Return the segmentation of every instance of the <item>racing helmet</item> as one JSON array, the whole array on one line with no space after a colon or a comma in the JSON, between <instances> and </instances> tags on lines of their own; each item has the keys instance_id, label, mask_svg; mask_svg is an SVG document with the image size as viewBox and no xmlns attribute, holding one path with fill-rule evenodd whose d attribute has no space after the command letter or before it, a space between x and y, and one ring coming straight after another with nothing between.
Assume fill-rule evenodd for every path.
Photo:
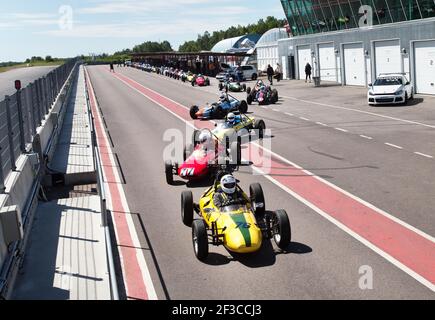
<instances>
[{"instance_id":1,"label":"racing helmet","mask_svg":"<svg viewBox=\"0 0 435 320\"><path fill-rule=\"evenodd\" d=\"M233 175L229 174L222 177L220 183L222 190L227 194L235 194L237 182Z\"/></svg>"},{"instance_id":2,"label":"racing helmet","mask_svg":"<svg viewBox=\"0 0 435 320\"><path fill-rule=\"evenodd\" d=\"M210 132L206 130L203 130L199 135L198 139L199 143L203 144L208 143L210 142L212 137Z\"/></svg>"},{"instance_id":3,"label":"racing helmet","mask_svg":"<svg viewBox=\"0 0 435 320\"><path fill-rule=\"evenodd\" d=\"M236 119L236 117L234 113L229 113L227 116L227 120L230 124L234 124L234 123Z\"/></svg>"},{"instance_id":4,"label":"racing helmet","mask_svg":"<svg viewBox=\"0 0 435 320\"><path fill-rule=\"evenodd\" d=\"M219 98L220 101L223 102L226 100L226 94L223 92L222 92Z\"/></svg>"}]
</instances>

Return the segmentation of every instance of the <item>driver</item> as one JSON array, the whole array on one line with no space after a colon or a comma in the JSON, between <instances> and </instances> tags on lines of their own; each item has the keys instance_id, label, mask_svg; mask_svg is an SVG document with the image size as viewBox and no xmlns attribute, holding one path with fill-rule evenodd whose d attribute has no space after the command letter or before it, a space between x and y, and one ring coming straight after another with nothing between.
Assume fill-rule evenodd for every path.
<instances>
[{"instance_id":1,"label":"driver","mask_svg":"<svg viewBox=\"0 0 435 320\"><path fill-rule=\"evenodd\" d=\"M233 175L229 174L222 177L220 181L220 186L216 191L213 197L213 202L216 207L221 208L231 205L241 203L246 203L245 199L240 191L237 187L237 181Z\"/></svg>"},{"instance_id":2,"label":"driver","mask_svg":"<svg viewBox=\"0 0 435 320\"><path fill-rule=\"evenodd\" d=\"M211 133L207 130L205 130L201 132L198 138L198 142L199 142L202 148L202 150L206 151L211 149L212 147L212 137Z\"/></svg>"},{"instance_id":3,"label":"driver","mask_svg":"<svg viewBox=\"0 0 435 320\"><path fill-rule=\"evenodd\" d=\"M237 116L232 112L228 114L227 117L226 121L228 125L228 127L233 127L239 123L241 122L241 120L240 116Z\"/></svg>"}]
</instances>

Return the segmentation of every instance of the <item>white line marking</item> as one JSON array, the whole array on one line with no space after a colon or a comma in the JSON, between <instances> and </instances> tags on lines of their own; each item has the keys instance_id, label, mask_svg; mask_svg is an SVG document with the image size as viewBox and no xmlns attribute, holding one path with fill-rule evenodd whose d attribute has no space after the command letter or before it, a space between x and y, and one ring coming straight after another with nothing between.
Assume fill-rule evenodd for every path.
<instances>
[{"instance_id":1,"label":"white line marking","mask_svg":"<svg viewBox=\"0 0 435 320\"><path fill-rule=\"evenodd\" d=\"M435 125L431 125L415 121L407 120L399 118L378 114L366 111L355 109L349 108L333 105L321 103L313 101L306 100L300 99L294 97L284 96L282 95L283 98L291 99L294 100L309 104L313 104L327 107L345 110L357 112L366 114L379 117L397 121L423 126L435 129Z\"/></svg>"},{"instance_id":2,"label":"white line marking","mask_svg":"<svg viewBox=\"0 0 435 320\"><path fill-rule=\"evenodd\" d=\"M361 135L359 136L365 139L372 140L373 140L373 138L365 135Z\"/></svg>"},{"instance_id":3,"label":"white line marking","mask_svg":"<svg viewBox=\"0 0 435 320\"><path fill-rule=\"evenodd\" d=\"M281 111L277 109L273 109L273 111L278 112L279 112Z\"/></svg>"},{"instance_id":4,"label":"white line marking","mask_svg":"<svg viewBox=\"0 0 435 320\"><path fill-rule=\"evenodd\" d=\"M335 130L347 133L349 131L341 128L340 128L335 128Z\"/></svg>"},{"instance_id":5,"label":"white line marking","mask_svg":"<svg viewBox=\"0 0 435 320\"><path fill-rule=\"evenodd\" d=\"M327 127L328 125L321 122L316 122L316 124Z\"/></svg>"},{"instance_id":6,"label":"white line marking","mask_svg":"<svg viewBox=\"0 0 435 320\"><path fill-rule=\"evenodd\" d=\"M302 120L307 121L312 121L310 119L303 117L298 117Z\"/></svg>"},{"instance_id":7,"label":"white line marking","mask_svg":"<svg viewBox=\"0 0 435 320\"><path fill-rule=\"evenodd\" d=\"M295 114L289 113L285 113L285 114L293 117L294 115Z\"/></svg>"},{"instance_id":8,"label":"white line marking","mask_svg":"<svg viewBox=\"0 0 435 320\"><path fill-rule=\"evenodd\" d=\"M418 155L428 158L433 159L434 157L433 156L418 152L413 152L417 155Z\"/></svg>"},{"instance_id":9,"label":"white line marking","mask_svg":"<svg viewBox=\"0 0 435 320\"><path fill-rule=\"evenodd\" d=\"M385 145L390 146L394 148L401 149L403 149L403 147L393 144L389 143L385 143Z\"/></svg>"},{"instance_id":10,"label":"white line marking","mask_svg":"<svg viewBox=\"0 0 435 320\"><path fill-rule=\"evenodd\" d=\"M268 179L309 207L333 223L341 229L359 241L397 267L433 291L435 291L435 285L395 259L385 252L372 244L367 240L351 230L308 201L297 194L268 175L263 175ZM344 194L393 221L427 239L435 244L435 238L397 218L379 208L333 184L303 168L280 155L268 149L264 148L256 142L250 142L253 144L284 162L296 168ZM150 100L152 100L140 91L119 79L120 80L127 85ZM133 82L135 82L141 86L159 95L163 96L152 89L143 86L143 85L129 78ZM157 102L157 104L174 115L175 114L166 107ZM179 103L176 103L187 110L189 110L189 108ZM186 123L190 123L181 117L176 115L181 120ZM261 170L254 166L253 169L261 173Z\"/></svg>"}]
</instances>

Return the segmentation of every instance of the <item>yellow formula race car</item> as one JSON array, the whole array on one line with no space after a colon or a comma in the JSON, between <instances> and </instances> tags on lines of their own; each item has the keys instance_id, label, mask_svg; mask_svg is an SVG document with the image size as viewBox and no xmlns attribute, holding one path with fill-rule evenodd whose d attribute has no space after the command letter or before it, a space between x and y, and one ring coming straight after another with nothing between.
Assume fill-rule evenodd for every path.
<instances>
[{"instance_id":1,"label":"yellow formula race car","mask_svg":"<svg viewBox=\"0 0 435 320\"><path fill-rule=\"evenodd\" d=\"M263 139L266 128L266 125L264 121L260 119L255 119L254 117L250 117L242 113L235 112L235 119L234 123L230 123L227 117L224 122L218 123L215 128L212 132L216 137L222 141L227 137L235 139L231 136L236 135L240 137L244 136L248 136L250 141L251 137L252 130L256 130L256 134L259 139Z\"/></svg>"},{"instance_id":2,"label":"yellow formula race car","mask_svg":"<svg viewBox=\"0 0 435 320\"><path fill-rule=\"evenodd\" d=\"M261 185L257 183L251 184L249 197L237 184L237 191L240 197L222 207L215 206L214 196L220 187L221 172L212 187L205 191L197 204L193 202L193 196L191 191L183 191L181 198L181 214L183 223L192 228L192 239L195 255L200 260L205 260L209 252L209 243L215 246L224 245L229 252L240 253L253 253L260 249L264 240L273 238L279 248L285 249L289 246L291 239L291 229L289 219L285 210L279 210L271 212L265 210L265 201ZM194 220L194 212L198 215L199 219Z\"/></svg>"}]
</instances>

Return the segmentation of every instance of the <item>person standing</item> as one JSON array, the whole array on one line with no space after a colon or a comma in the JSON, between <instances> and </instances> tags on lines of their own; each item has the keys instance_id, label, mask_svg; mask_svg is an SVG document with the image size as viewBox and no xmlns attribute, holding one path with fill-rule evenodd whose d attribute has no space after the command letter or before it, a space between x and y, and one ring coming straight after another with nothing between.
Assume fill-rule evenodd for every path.
<instances>
[{"instance_id":1,"label":"person standing","mask_svg":"<svg viewBox=\"0 0 435 320\"><path fill-rule=\"evenodd\" d=\"M280 81L282 78L282 69L279 63L277 63L277 67L275 71L276 75L277 82L281 82Z\"/></svg>"},{"instance_id":2,"label":"person standing","mask_svg":"<svg viewBox=\"0 0 435 320\"><path fill-rule=\"evenodd\" d=\"M312 68L310 64L308 62L305 67L305 71L306 77L305 83L306 82L308 81L308 78L310 83L311 83L311 76Z\"/></svg>"},{"instance_id":3,"label":"person standing","mask_svg":"<svg viewBox=\"0 0 435 320\"><path fill-rule=\"evenodd\" d=\"M273 85L273 81L274 71L270 64L269 64L267 69L267 73L268 79L270 83L270 85Z\"/></svg>"},{"instance_id":4,"label":"person standing","mask_svg":"<svg viewBox=\"0 0 435 320\"><path fill-rule=\"evenodd\" d=\"M110 72L114 72L114 63L112 62L110 62Z\"/></svg>"}]
</instances>

